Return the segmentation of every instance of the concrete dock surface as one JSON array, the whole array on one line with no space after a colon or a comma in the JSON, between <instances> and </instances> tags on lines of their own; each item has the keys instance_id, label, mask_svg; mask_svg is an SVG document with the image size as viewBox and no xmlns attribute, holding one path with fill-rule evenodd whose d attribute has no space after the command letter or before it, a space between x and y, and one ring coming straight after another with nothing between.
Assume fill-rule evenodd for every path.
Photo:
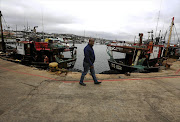
<instances>
[{"instance_id":1,"label":"concrete dock surface","mask_svg":"<svg viewBox=\"0 0 180 122\"><path fill-rule=\"evenodd\" d=\"M122 74L114 75L103 75L97 74L98 79L103 83L99 85L94 85L89 73L85 79L86 87L80 86L78 83L81 74L70 72L67 75L63 74L56 74L43 70L39 70L33 67L30 67L0 59L0 122L20 121L37 122L44 121L42 122L58 121L67 122L65 121L86 122L99 122L103 121L114 122L165 122L180 122L180 61L174 62L170 69L161 71L157 73L132 73L131 76L126 76Z\"/></svg>"}]
</instances>

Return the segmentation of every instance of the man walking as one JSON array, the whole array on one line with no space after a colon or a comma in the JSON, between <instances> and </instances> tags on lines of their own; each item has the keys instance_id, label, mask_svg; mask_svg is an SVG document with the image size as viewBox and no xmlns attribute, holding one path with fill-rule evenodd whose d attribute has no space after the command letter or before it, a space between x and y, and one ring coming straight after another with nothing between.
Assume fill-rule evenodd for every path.
<instances>
[{"instance_id":1,"label":"man walking","mask_svg":"<svg viewBox=\"0 0 180 122\"><path fill-rule=\"evenodd\" d=\"M95 56L93 48L94 44L94 39L90 38L92 39L89 39L89 43L88 44L84 49L84 59L83 64L84 70L81 76L81 78L79 84L83 86L86 86L85 82L84 84L83 81L85 76L88 72L89 68L94 81L94 84L99 84L102 82L98 82L96 77L95 74L94 65L93 65L95 61Z\"/></svg>"}]
</instances>

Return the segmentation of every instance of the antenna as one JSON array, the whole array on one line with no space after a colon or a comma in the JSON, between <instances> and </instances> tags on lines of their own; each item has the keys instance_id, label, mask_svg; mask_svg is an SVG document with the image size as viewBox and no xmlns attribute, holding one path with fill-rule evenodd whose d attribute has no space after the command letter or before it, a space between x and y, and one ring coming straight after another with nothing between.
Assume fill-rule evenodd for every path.
<instances>
[{"instance_id":1,"label":"antenna","mask_svg":"<svg viewBox=\"0 0 180 122\"><path fill-rule=\"evenodd\" d=\"M27 22L27 32L28 30L28 20Z\"/></svg>"},{"instance_id":2,"label":"antenna","mask_svg":"<svg viewBox=\"0 0 180 122\"><path fill-rule=\"evenodd\" d=\"M17 24L16 26L16 39L17 37Z\"/></svg>"},{"instance_id":3,"label":"antenna","mask_svg":"<svg viewBox=\"0 0 180 122\"><path fill-rule=\"evenodd\" d=\"M44 30L43 17L43 10L41 8L42 16L42 26L43 38L43 42L44 40Z\"/></svg>"}]
</instances>

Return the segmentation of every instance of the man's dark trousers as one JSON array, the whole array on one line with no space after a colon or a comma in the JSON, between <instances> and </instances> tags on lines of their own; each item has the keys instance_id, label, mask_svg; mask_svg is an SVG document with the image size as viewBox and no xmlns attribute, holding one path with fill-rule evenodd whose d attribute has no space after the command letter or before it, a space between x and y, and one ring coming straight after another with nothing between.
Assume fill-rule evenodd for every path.
<instances>
[{"instance_id":1,"label":"man's dark trousers","mask_svg":"<svg viewBox=\"0 0 180 122\"><path fill-rule=\"evenodd\" d=\"M87 74L89 69L90 69L91 74L93 78L94 82L98 82L96 76L95 77L95 72L94 67L92 68L91 69L89 63L83 62L84 71L82 73L81 80L80 78L80 83L83 83L84 78L86 74Z\"/></svg>"}]
</instances>

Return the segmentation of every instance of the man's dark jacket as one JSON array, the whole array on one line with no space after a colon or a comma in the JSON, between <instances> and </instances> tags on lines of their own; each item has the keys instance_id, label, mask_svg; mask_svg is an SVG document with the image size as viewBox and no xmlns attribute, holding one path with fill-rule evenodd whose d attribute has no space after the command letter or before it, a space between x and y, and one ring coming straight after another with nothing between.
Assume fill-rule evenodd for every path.
<instances>
[{"instance_id":1,"label":"man's dark jacket","mask_svg":"<svg viewBox=\"0 0 180 122\"><path fill-rule=\"evenodd\" d=\"M93 66L93 64L95 61L95 56L94 51L91 45L89 43L84 49L84 62L89 63L90 66Z\"/></svg>"}]
</instances>

